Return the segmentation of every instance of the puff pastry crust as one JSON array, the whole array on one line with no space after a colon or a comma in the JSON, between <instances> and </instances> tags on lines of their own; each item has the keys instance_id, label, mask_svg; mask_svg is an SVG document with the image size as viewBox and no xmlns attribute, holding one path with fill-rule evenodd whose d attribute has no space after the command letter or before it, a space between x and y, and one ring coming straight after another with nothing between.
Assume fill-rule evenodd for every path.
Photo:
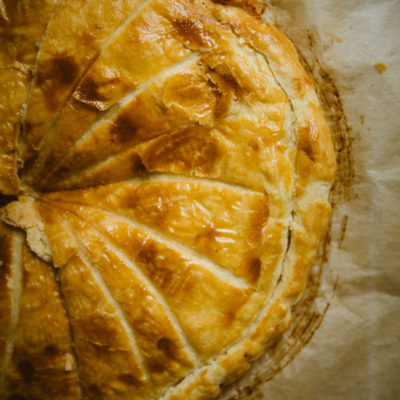
<instances>
[{"instance_id":1,"label":"puff pastry crust","mask_svg":"<svg viewBox=\"0 0 400 400\"><path fill-rule=\"evenodd\" d=\"M208 0L60 0L0 1L1 33L7 37L0 50L1 127L0 192L19 196L1 210L0 249L0 397L7 399L157 399L168 400L217 398L225 386L237 379L290 324L292 307L300 299L330 217L329 190L335 174L335 156L328 127L312 82L301 66L294 47L278 30L261 19L264 2L253 0L212 1Z\"/></svg>"}]
</instances>

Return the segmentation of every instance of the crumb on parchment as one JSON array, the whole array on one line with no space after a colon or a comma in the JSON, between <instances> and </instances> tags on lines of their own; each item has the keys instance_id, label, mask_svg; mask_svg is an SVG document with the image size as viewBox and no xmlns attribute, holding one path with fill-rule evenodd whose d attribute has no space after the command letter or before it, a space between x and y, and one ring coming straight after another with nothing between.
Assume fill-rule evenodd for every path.
<instances>
[{"instance_id":1,"label":"crumb on parchment","mask_svg":"<svg viewBox=\"0 0 400 400\"><path fill-rule=\"evenodd\" d=\"M383 73L384 72L388 69L387 65L378 62L378 63L375 64L375 66L377 69L379 73Z\"/></svg>"}]
</instances>

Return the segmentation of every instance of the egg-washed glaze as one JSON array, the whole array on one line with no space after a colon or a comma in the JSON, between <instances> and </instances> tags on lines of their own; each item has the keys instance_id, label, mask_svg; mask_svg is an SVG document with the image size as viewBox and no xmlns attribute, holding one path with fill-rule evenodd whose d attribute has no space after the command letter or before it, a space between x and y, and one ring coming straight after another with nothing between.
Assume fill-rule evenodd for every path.
<instances>
[{"instance_id":1,"label":"egg-washed glaze","mask_svg":"<svg viewBox=\"0 0 400 400\"><path fill-rule=\"evenodd\" d=\"M247 370L249 366L290 324L292 307L301 297L319 245L326 231L331 211L328 196L335 171L335 157L329 131L312 83L301 66L293 46L283 35L259 17L264 5L257 1L166 0L58 1L1 2L1 32L8 40L1 48L0 95L4 102L1 140L6 144L0 160L0 192L20 197L0 210L5 223L0 226L0 397L6 399L212 399ZM33 32L28 40L21 40L20 32Z\"/></svg>"}]
</instances>

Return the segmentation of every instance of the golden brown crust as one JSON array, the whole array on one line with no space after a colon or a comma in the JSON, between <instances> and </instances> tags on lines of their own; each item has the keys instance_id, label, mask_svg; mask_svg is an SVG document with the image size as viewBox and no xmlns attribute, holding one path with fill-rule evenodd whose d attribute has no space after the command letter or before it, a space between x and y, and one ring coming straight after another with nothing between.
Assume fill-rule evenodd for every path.
<instances>
[{"instance_id":1,"label":"golden brown crust","mask_svg":"<svg viewBox=\"0 0 400 400\"><path fill-rule=\"evenodd\" d=\"M34 2L30 0L2 0L1 4L0 19L0 67L20 67L33 65L39 45L50 15L58 0L35 0Z\"/></svg>"},{"instance_id":2,"label":"golden brown crust","mask_svg":"<svg viewBox=\"0 0 400 400\"><path fill-rule=\"evenodd\" d=\"M86 69L98 55L100 50L109 37L136 9L141 2L137 0L90 0L83 2L60 0L56 10L49 22L46 34L37 57L34 79L27 106L23 135L26 145L23 150L22 157L24 161L33 156L40 147L48 130L52 125L59 109L68 97L72 89Z\"/></svg>"},{"instance_id":3,"label":"golden brown crust","mask_svg":"<svg viewBox=\"0 0 400 400\"><path fill-rule=\"evenodd\" d=\"M266 244L263 232L267 225L269 216L268 197L265 193L254 192L238 187L205 180L191 180L185 177L175 178L159 176L154 182L133 183L126 182L102 187L92 191L54 193L43 197L43 201L50 201L54 204L69 202L95 207L126 217L131 218L160 232L172 239L181 243L227 269L250 284L256 286L262 285L261 279L261 260L267 256L262 249Z\"/></svg>"},{"instance_id":4,"label":"golden brown crust","mask_svg":"<svg viewBox=\"0 0 400 400\"><path fill-rule=\"evenodd\" d=\"M12 356L9 362L5 378L5 383L0 392L4 398L13 398L19 396L28 398L78 400L80 391L77 376L77 367L72 346L69 324L65 311L60 298L54 270L49 264L43 262L29 250L25 243L22 248L22 284L19 302L19 309L18 322L14 340Z\"/></svg>"},{"instance_id":5,"label":"golden brown crust","mask_svg":"<svg viewBox=\"0 0 400 400\"><path fill-rule=\"evenodd\" d=\"M0 193L7 194L15 194L19 191L18 162L18 143L23 106L26 100L31 78L30 71L34 63L38 47L41 40L50 15L56 4L56 0L39 0L35 2L24 0L3 0L0 4L0 100Z\"/></svg>"},{"instance_id":6,"label":"golden brown crust","mask_svg":"<svg viewBox=\"0 0 400 400\"><path fill-rule=\"evenodd\" d=\"M37 152L21 179L33 189L51 193L38 193L35 199L26 196L6 207L2 219L27 231L29 245L40 257L51 259L57 271L77 355L84 399L211 399L219 396L222 387L244 373L251 363L291 322L290 310L301 296L318 247L327 227L331 209L327 198L335 170L335 158L329 131L311 80L307 77L290 42L274 28L261 20L257 1L155 0L138 3L118 1L121 13L109 15L99 33L95 22L110 9L102 2L97 10L89 0L69 34L62 38L60 24L71 24L78 3L61 1L51 21L38 59L36 79L28 107L26 139ZM10 294L3 286L4 319L11 318ZM90 29L94 37L78 44L77 40ZM45 105L44 96L50 95L54 108ZM63 49L63 61L60 65L57 54ZM14 375L12 360L7 381Z\"/></svg>"},{"instance_id":7,"label":"golden brown crust","mask_svg":"<svg viewBox=\"0 0 400 400\"><path fill-rule=\"evenodd\" d=\"M0 193L9 195L18 193L19 188L18 165L18 156L17 151L20 126L20 121L22 113L22 105L26 99L27 89L29 84L28 73L14 68L0 69L0 131Z\"/></svg>"},{"instance_id":8,"label":"golden brown crust","mask_svg":"<svg viewBox=\"0 0 400 400\"><path fill-rule=\"evenodd\" d=\"M1 365L0 376L4 376L4 370L6 362L7 344L9 339L13 332L13 314L15 303L13 296L12 288L15 277L12 264L13 264L13 255L16 251L13 233L11 229L1 222L0 225L0 367Z\"/></svg>"}]
</instances>

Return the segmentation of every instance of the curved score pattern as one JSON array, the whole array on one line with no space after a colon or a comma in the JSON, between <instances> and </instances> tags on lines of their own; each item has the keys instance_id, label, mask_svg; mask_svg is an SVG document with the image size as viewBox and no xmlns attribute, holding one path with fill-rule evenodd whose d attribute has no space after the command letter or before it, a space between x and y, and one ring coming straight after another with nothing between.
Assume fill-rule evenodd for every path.
<instances>
[{"instance_id":1,"label":"curved score pattern","mask_svg":"<svg viewBox=\"0 0 400 400\"><path fill-rule=\"evenodd\" d=\"M329 214L327 195L334 168L332 146L310 81L304 73L290 44L268 25L237 6L256 14L258 1L231 0L232 7L208 0L147 0L79 1L60 0L51 18L37 57L25 118L21 149L26 166L21 176L24 186L37 193L36 199L24 197L4 209L4 220L26 230L29 246L40 255L50 255L54 268L36 256L13 230L0 225L0 323L0 394L8 399L38 398L93 399L209 399L217 396L221 386L246 370L249 358L259 355L268 342L287 326L291 306L300 295Z\"/></svg>"}]
</instances>

